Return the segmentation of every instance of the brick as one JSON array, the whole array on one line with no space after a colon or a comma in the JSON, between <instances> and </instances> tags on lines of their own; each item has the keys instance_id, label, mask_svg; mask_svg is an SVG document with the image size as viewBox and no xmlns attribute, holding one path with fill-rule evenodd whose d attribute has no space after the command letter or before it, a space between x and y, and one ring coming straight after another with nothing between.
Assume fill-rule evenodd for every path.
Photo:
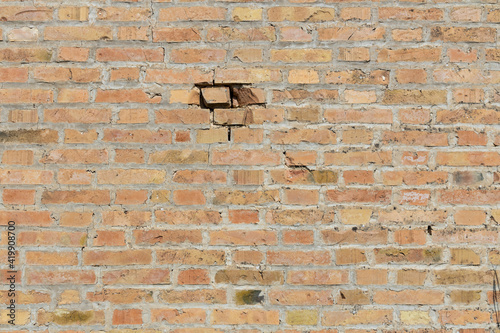
<instances>
[{"instance_id":1,"label":"brick","mask_svg":"<svg viewBox=\"0 0 500 333\"><path fill-rule=\"evenodd\" d=\"M26 273L27 277L27 285L57 285L72 284L76 283L84 285L88 285L95 284L97 279L94 271L86 270L78 269L80 270L65 270L59 271L35 270L31 270Z\"/></svg>"},{"instance_id":2,"label":"brick","mask_svg":"<svg viewBox=\"0 0 500 333\"><path fill-rule=\"evenodd\" d=\"M29 150L5 150L3 154L2 163L8 165L29 165L33 164L34 160L34 155L33 151Z\"/></svg>"},{"instance_id":3,"label":"brick","mask_svg":"<svg viewBox=\"0 0 500 333\"><path fill-rule=\"evenodd\" d=\"M106 211L102 213L103 221L103 225L120 226L137 226L146 224L151 218L151 213L143 211Z\"/></svg>"},{"instance_id":4,"label":"brick","mask_svg":"<svg viewBox=\"0 0 500 333\"><path fill-rule=\"evenodd\" d=\"M486 213L482 211L468 210L459 210L461 211L457 211L454 215L454 220L457 225L480 225L484 223L485 223L486 217Z\"/></svg>"},{"instance_id":5,"label":"brick","mask_svg":"<svg viewBox=\"0 0 500 333\"><path fill-rule=\"evenodd\" d=\"M52 18L53 9L49 7L16 6L15 6L0 6L0 12L2 12L2 21L50 21Z\"/></svg>"},{"instance_id":6,"label":"brick","mask_svg":"<svg viewBox=\"0 0 500 333\"><path fill-rule=\"evenodd\" d=\"M14 42L24 42L37 41L39 38L39 32L37 28L36 28L22 27L24 28L12 29L10 30L7 36L9 41Z\"/></svg>"},{"instance_id":7,"label":"brick","mask_svg":"<svg viewBox=\"0 0 500 333\"><path fill-rule=\"evenodd\" d=\"M479 43L490 42L494 42L496 33L493 28L474 28L452 27L433 27L431 30L431 41L458 42L475 42Z\"/></svg>"},{"instance_id":8,"label":"brick","mask_svg":"<svg viewBox=\"0 0 500 333\"><path fill-rule=\"evenodd\" d=\"M40 162L46 164L100 164L108 162L108 154L107 150L100 150L92 149L88 150L78 149L66 149L62 150L52 150L45 153Z\"/></svg>"},{"instance_id":9,"label":"brick","mask_svg":"<svg viewBox=\"0 0 500 333\"><path fill-rule=\"evenodd\" d=\"M481 260L480 259L479 255L472 250L466 249L451 249L451 257L450 262L451 264L464 265L479 265Z\"/></svg>"},{"instance_id":10,"label":"brick","mask_svg":"<svg viewBox=\"0 0 500 333\"><path fill-rule=\"evenodd\" d=\"M275 232L269 231L254 230L250 231L238 230L232 230L230 231L215 231L209 233L210 244L217 245L224 244L229 245L233 244L246 245L271 245L277 243L277 237Z\"/></svg>"},{"instance_id":11,"label":"brick","mask_svg":"<svg viewBox=\"0 0 500 333\"><path fill-rule=\"evenodd\" d=\"M432 48L428 47L426 48L422 47L422 48L391 49L381 49L378 54L377 61L380 62L399 62L403 61L410 62L435 62L439 61L442 52L442 48Z\"/></svg>"},{"instance_id":12,"label":"brick","mask_svg":"<svg viewBox=\"0 0 500 333\"><path fill-rule=\"evenodd\" d=\"M383 285L387 283L387 270L383 269L363 269L356 271L356 283L360 285Z\"/></svg>"},{"instance_id":13,"label":"brick","mask_svg":"<svg viewBox=\"0 0 500 333\"><path fill-rule=\"evenodd\" d=\"M376 84L383 85L387 85L389 81L389 71L381 70L377 70L366 73L360 70L352 70L348 71L327 72L325 80L326 83L343 84L368 84L372 85Z\"/></svg>"},{"instance_id":14,"label":"brick","mask_svg":"<svg viewBox=\"0 0 500 333\"><path fill-rule=\"evenodd\" d=\"M119 7L106 7L97 9L97 19L107 21L130 21L134 22L141 21L146 21L151 15L150 9L137 7L133 8L129 8L125 11Z\"/></svg>"},{"instance_id":15,"label":"brick","mask_svg":"<svg viewBox=\"0 0 500 333\"><path fill-rule=\"evenodd\" d=\"M89 12L89 8L87 7L60 7L58 10L58 16L59 20L64 21L70 20L71 21L86 21L88 20Z\"/></svg>"},{"instance_id":16,"label":"brick","mask_svg":"<svg viewBox=\"0 0 500 333\"><path fill-rule=\"evenodd\" d=\"M121 26L123 27L118 27L118 31L117 35L119 40L145 41L149 39L150 34L150 30L149 27L145 26L133 27L135 26Z\"/></svg>"},{"instance_id":17,"label":"brick","mask_svg":"<svg viewBox=\"0 0 500 333\"><path fill-rule=\"evenodd\" d=\"M95 101L97 103L122 103L126 102L133 103L160 103L162 98L161 95L157 95L155 94L151 95L144 91L140 89L124 89L104 90L98 89Z\"/></svg>"},{"instance_id":18,"label":"brick","mask_svg":"<svg viewBox=\"0 0 500 333\"><path fill-rule=\"evenodd\" d=\"M103 283L106 285L120 284L127 285L156 284L161 285L170 283L170 271L163 269L128 269L124 270L112 270L103 272Z\"/></svg>"},{"instance_id":19,"label":"brick","mask_svg":"<svg viewBox=\"0 0 500 333\"><path fill-rule=\"evenodd\" d=\"M421 305L426 304L443 304L444 300L444 292L435 290L406 290L397 292L393 291L377 291L374 295L374 302L382 304L417 304Z\"/></svg>"},{"instance_id":20,"label":"brick","mask_svg":"<svg viewBox=\"0 0 500 333\"><path fill-rule=\"evenodd\" d=\"M369 209L343 209L340 211L341 215L340 218L342 223L345 224L368 224L372 215L373 211Z\"/></svg>"},{"instance_id":21,"label":"brick","mask_svg":"<svg viewBox=\"0 0 500 333\"><path fill-rule=\"evenodd\" d=\"M232 19L237 22L246 21L257 21L262 20L262 9L253 8L249 7L237 7L232 10Z\"/></svg>"},{"instance_id":22,"label":"brick","mask_svg":"<svg viewBox=\"0 0 500 333\"><path fill-rule=\"evenodd\" d=\"M313 325L317 324L319 317L319 312L316 310L292 310L286 312L286 321L288 325Z\"/></svg>"},{"instance_id":23,"label":"brick","mask_svg":"<svg viewBox=\"0 0 500 333\"><path fill-rule=\"evenodd\" d=\"M222 304L226 303L226 291L222 289L199 289L195 290L166 290L160 292L160 298L163 302L168 303L176 304L183 303L191 303L214 304Z\"/></svg>"},{"instance_id":24,"label":"brick","mask_svg":"<svg viewBox=\"0 0 500 333\"><path fill-rule=\"evenodd\" d=\"M450 293L450 298L452 301L452 303L457 303L468 304L477 302L480 298L480 292L476 290L455 290Z\"/></svg>"},{"instance_id":25,"label":"brick","mask_svg":"<svg viewBox=\"0 0 500 333\"><path fill-rule=\"evenodd\" d=\"M478 310L440 310L439 313L440 322L444 324L451 323L460 325L464 325L472 323L486 323L490 322L490 313Z\"/></svg>"},{"instance_id":26,"label":"brick","mask_svg":"<svg viewBox=\"0 0 500 333\"><path fill-rule=\"evenodd\" d=\"M53 92L50 90L45 90L39 89L35 90L23 89L0 89L0 102L4 104L18 104L49 103L53 103Z\"/></svg>"},{"instance_id":27,"label":"brick","mask_svg":"<svg viewBox=\"0 0 500 333\"><path fill-rule=\"evenodd\" d=\"M98 184L159 184L165 181L165 171L160 170L142 169L134 169L130 170L120 169L113 169L109 170L101 170L97 172L97 180Z\"/></svg>"},{"instance_id":28,"label":"brick","mask_svg":"<svg viewBox=\"0 0 500 333\"><path fill-rule=\"evenodd\" d=\"M442 262L442 248L395 248L391 247L389 248L382 248L374 250L376 263L398 262L403 263L435 263Z\"/></svg>"},{"instance_id":29,"label":"brick","mask_svg":"<svg viewBox=\"0 0 500 333\"><path fill-rule=\"evenodd\" d=\"M191 249L187 250L165 250L157 251L157 259L158 263L163 264L178 264L180 263L188 265L220 265L224 264L225 260L225 254L223 251L215 250L202 250ZM215 281L217 284L217 275Z\"/></svg>"},{"instance_id":30,"label":"brick","mask_svg":"<svg viewBox=\"0 0 500 333\"><path fill-rule=\"evenodd\" d=\"M386 190L350 190L328 190L326 194L327 200L333 202L371 202L388 203L390 198L390 191Z\"/></svg>"},{"instance_id":31,"label":"brick","mask_svg":"<svg viewBox=\"0 0 500 333\"><path fill-rule=\"evenodd\" d=\"M16 204L29 205L33 205L35 202L35 190L9 189L4 189L3 192L3 196L2 196L4 204L11 204L18 205Z\"/></svg>"},{"instance_id":32,"label":"brick","mask_svg":"<svg viewBox=\"0 0 500 333\"><path fill-rule=\"evenodd\" d=\"M239 49L234 51L233 54L233 59L237 59L242 62L249 63L262 62L263 58L262 49L250 48L252 49Z\"/></svg>"},{"instance_id":33,"label":"brick","mask_svg":"<svg viewBox=\"0 0 500 333\"><path fill-rule=\"evenodd\" d=\"M294 285L335 285L344 284L348 282L348 276L346 271L336 270L310 270L306 271L293 271L289 272L287 279L287 283Z\"/></svg>"},{"instance_id":34,"label":"brick","mask_svg":"<svg viewBox=\"0 0 500 333\"><path fill-rule=\"evenodd\" d=\"M324 111L324 116L327 121L334 123L346 123L350 122L363 123L392 123L392 113L390 110L382 109L369 109L365 110L351 109L328 109Z\"/></svg>"},{"instance_id":35,"label":"brick","mask_svg":"<svg viewBox=\"0 0 500 333\"><path fill-rule=\"evenodd\" d=\"M49 323L55 323L58 325L89 325L104 324L104 311L95 311L91 310L87 311L69 310L70 309L59 308L52 312L48 312L45 310L39 310L37 314L38 318L38 324L45 325Z\"/></svg>"},{"instance_id":36,"label":"brick","mask_svg":"<svg viewBox=\"0 0 500 333\"><path fill-rule=\"evenodd\" d=\"M190 6L188 11L186 7L172 7L161 9L160 8L158 20L171 22L178 21L209 21L222 20L226 17L227 9L219 7L210 7L194 6Z\"/></svg>"},{"instance_id":37,"label":"brick","mask_svg":"<svg viewBox=\"0 0 500 333\"><path fill-rule=\"evenodd\" d=\"M335 10L332 8L310 7L277 7L268 9L267 14L270 21L280 22L284 21L301 22L320 22L333 20L335 15Z\"/></svg>"},{"instance_id":38,"label":"brick","mask_svg":"<svg viewBox=\"0 0 500 333\"><path fill-rule=\"evenodd\" d=\"M449 110L439 110L436 115L437 122L446 124L451 123L482 123L489 124L497 122L500 117L500 113L494 110L490 109L471 109L467 109Z\"/></svg>"},{"instance_id":39,"label":"brick","mask_svg":"<svg viewBox=\"0 0 500 333\"><path fill-rule=\"evenodd\" d=\"M393 20L412 21L416 20L420 21L422 20L439 21L443 21L443 10L435 8L427 9L405 8L387 7L383 7L378 9L379 18L382 20Z\"/></svg>"},{"instance_id":40,"label":"brick","mask_svg":"<svg viewBox=\"0 0 500 333\"><path fill-rule=\"evenodd\" d=\"M111 70L110 76L110 80L113 81L138 81L139 79L139 75L140 73L139 68L115 68Z\"/></svg>"},{"instance_id":41,"label":"brick","mask_svg":"<svg viewBox=\"0 0 500 333\"><path fill-rule=\"evenodd\" d=\"M446 104L446 91L440 90L386 90L383 98L382 103L387 104Z\"/></svg>"},{"instance_id":42,"label":"brick","mask_svg":"<svg viewBox=\"0 0 500 333\"><path fill-rule=\"evenodd\" d=\"M60 222L59 222L61 226L75 226L73 227L87 226L91 224L92 223L92 219L93 213L89 212L62 212L60 218Z\"/></svg>"},{"instance_id":43,"label":"brick","mask_svg":"<svg viewBox=\"0 0 500 333\"><path fill-rule=\"evenodd\" d=\"M44 40L51 41L65 41L82 40L89 41L108 40L112 40L112 31L110 27L101 26L97 27L83 27L71 26L59 27L61 26L53 27L49 26L44 29Z\"/></svg>"},{"instance_id":44,"label":"brick","mask_svg":"<svg viewBox=\"0 0 500 333\"><path fill-rule=\"evenodd\" d=\"M346 103L355 104L363 104L374 103L378 100L377 99L375 91L365 91L349 90L345 90L344 94L344 98Z\"/></svg>"},{"instance_id":45,"label":"brick","mask_svg":"<svg viewBox=\"0 0 500 333\"><path fill-rule=\"evenodd\" d=\"M326 265L330 264L331 260L330 253L327 251L267 251L267 260L268 264L273 265Z\"/></svg>"},{"instance_id":46,"label":"brick","mask_svg":"<svg viewBox=\"0 0 500 333\"><path fill-rule=\"evenodd\" d=\"M271 61L276 62L291 62L295 63L300 62L329 62L332 58L330 50L320 49L287 49L285 50L271 50Z\"/></svg>"},{"instance_id":47,"label":"brick","mask_svg":"<svg viewBox=\"0 0 500 333\"><path fill-rule=\"evenodd\" d=\"M20 123L31 123L38 122L38 117L37 110L21 110L17 109L19 110L12 110L9 112L8 119L9 122Z\"/></svg>"},{"instance_id":48,"label":"brick","mask_svg":"<svg viewBox=\"0 0 500 333\"><path fill-rule=\"evenodd\" d=\"M113 325L133 325L142 324L142 310L138 309L129 309L121 310L115 309L113 312L113 316L112 321Z\"/></svg>"},{"instance_id":49,"label":"brick","mask_svg":"<svg viewBox=\"0 0 500 333\"><path fill-rule=\"evenodd\" d=\"M332 144L336 143L336 135L334 131L328 130L316 129L318 130L300 129L294 129L296 128L285 131L276 131L271 135L270 140L272 143L289 145L290 144L298 144L302 142L314 143L323 144Z\"/></svg>"},{"instance_id":50,"label":"brick","mask_svg":"<svg viewBox=\"0 0 500 333\"><path fill-rule=\"evenodd\" d=\"M317 290L292 290L272 289L269 293L269 297L271 304L282 305L333 305L333 300L330 294Z\"/></svg>"},{"instance_id":51,"label":"brick","mask_svg":"<svg viewBox=\"0 0 500 333\"><path fill-rule=\"evenodd\" d=\"M17 48L14 47L6 49L0 49L0 60L6 62L49 62L52 57L52 51L48 49L40 48Z\"/></svg>"},{"instance_id":52,"label":"brick","mask_svg":"<svg viewBox=\"0 0 500 333\"><path fill-rule=\"evenodd\" d=\"M82 131L68 129L64 131L64 142L67 143L92 143L96 141L98 137L98 134L96 130L91 130L80 132Z\"/></svg>"},{"instance_id":53,"label":"brick","mask_svg":"<svg viewBox=\"0 0 500 333\"><path fill-rule=\"evenodd\" d=\"M387 232L383 231L370 230L362 231L354 230L343 230L339 231L335 230L325 230L321 232L322 238L324 243L329 244L381 244L387 242Z\"/></svg>"},{"instance_id":54,"label":"brick","mask_svg":"<svg viewBox=\"0 0 500 333\"><path fill-rule=\"evenodd\" d=\"M368 27L334 27L332 28L318 28L318 37L320 41L369 41L382 40L386 32L384 27L374 27L376 28Z\"/></svg>"},{"instance_id":55,"label":"brick","mask_svg":"<svg viewBox=\"0 0 500 333\"><path fill-rule=\"evenodd\" d=\"M209 284L210 282L210 278L208 274L208 271L204 269L191 269L189 270L184 270L179 272L178 275L178 284L181 285L202 285Z\"/></svg>"},{"instance_id":56,"label":"brick","mask_svg":"<svg viewBox=\"0 0 500 333\"><path fill-rule=\"evenodd\" d=\"M89 98L89 95L87 90L79 89L60 89L58 93L58 97L57 102L60 103L84 103L88 102Z\"/></svg>"},{"instance_id":57,"label":"brick","mask_svg":"<svg viewBox=\"0 0 500 333\"><path fill-rule=\"evenodd\" d=\"M272 170L270 173L273 183L294 184L323 184L336 183L338 178L338 174L333 171L327 170L311 170L313 171L305 170Z\"/></svg>"},{"instance_id":58,"label":"brick","mask_svg":"<svg viewBox=\"0 0 500 333\"><path fill-rule=\"evenodd\" d=\"M351 170L353 171L344 171L343 173L343 177L346 184L356 184L354 183L363 184L373 184L374 182L374 178L373 171Z\"/></svg>"},{"instance_id":59,"label":"brick","mask_svg":"<svg viewBox=\"0 0 500 333\"><path fill-rule=\"evenodd\" d=\"M176 42L197 41L201 41L201 33L198 29L194 28L158 28L153 30L153 42Z\"/></svg>"},{"instance_id":60,"label":"brick","mask_svg":"<svg viewBox=\"0 0 500 333\"><path fill-rule=\"evenodd\" d=\"M206 318L206 314L204 309L195 309L183 308L182 310L178 309L160 308L157 309L153 309L151 314L153 322L166 322L170 324L186 324L201 323L205 322Z\"/></svg>"},{"instance_id":61,"label":"brick","mask_svg":"<svg viewBox=\"0 0 500 333\"><path fill-rule=\"evenodd\" d=\"M66 191L62 190L56 190L54 191L44 191L42 194L42 198L41 200L43 204L65 204L69 203L92 204L101 205L110 203L110 195L109 191L105 190L70 190Z\"/></svg>"},{"instance_id":62,"label":"brick","mask_svg":"<svg viewBox=\"0 0 500 333\"><path fill-rule=\"evenodd\" d=\"M478 284L489 284L491 280L491 276L489 273L478 271L456 270L437 270L434 272L435 282L436 285L455 285Z\"/></svg>"},{"instance_id":63,"label":"brick","mask_svg":"<svg viewBox=\"0 0 500 333\"><path fill-rule=\"evenodd\" d=\"M397 283L403 285L423 285L427 275L428 274L424 271L420 271L412 269L405 269L401 270L398 270L396 280L397 278Z\"/></svg>"},{"instance_id":64,"label":"brick","mask_svg":"<svg viewBox=\"0 0 500 333\"><path fill-rule=\"evenodd\" d=\"M230 270L220 270L216 273L215 278L215 283L245 284L252 285L258 284L259 285L264 285L283 284L284 280L283 273L279 271L261 271L253 270L234 269Z\"/></svg>"},{"instance_id":65,"label":"brick","mask_svg":"<svg viewBox=\"0 0 500 333\"><path fill-rule=\"evenodd\" d=\"M431 322L431 319L428 312L424 311L401 311L400 316L401 321L404 323L409 325L428 324Z\"/></svg>"},{"instance_id":66,"label":"brick","mask_svg":"<svg viewBox=\"0 0 500 333\"><path fill-rule=\"evenodd\" d=\"M392 319L392 312L389 310L361 310L354 314L347 311L329 311L324 313L322 320L322 324L327 326L348 325L378 324L389 323Z\"/></svg>"},{"instance_id":67,"label":"brick","mask_svg":"<svg viewBox=\"0 0 500 333\"><path fill-rule=\"evenodd\" d=\"M281 27L280 32L280 40L283 41L306 42L310 41L313 39L312 34L302 28L298 27L286 26L285 27Z\"/></svg>"},{"instance_id":68,"label":"brick","mask_svg":"<svg viewBox=\"0 0 500 333\"><path fill-rule=\"evenodd\" d=\"M201 93L204 102L206 106L210 108L221 107L231 107L231 100L229 88L225 87L213 87L211 88L202 88Z\"/></svg>"},{"instance_id":69,"label":"brick","mask_svg":"<svg viewBox=\"0 0 500 333\"><path fill-rule=\"evenodd\" d=\"M215 74L215 83L227 83L225 84L234 83L250 83L273 82L280 81L280 77L281 72L277 70L254 68L246 69L241 68L241 69L235 68L237 69L216 69Z\"/></svg>"},{"instance_id":70,"label":"brick","mask_svg":"<svg viewBox=\"0 0 500 333\"><path fill-rule=\"evenodd\" d=\"M90 251L90 250L83 253L83 264L86 265L98 266L103 265L123 265L126 263L132 265L138 265L151 263L151 250L136 250L114 251Z\"/></svg>"},{"instance_id":71,"label":"brick","mask_svg":"<svg viewBox=\"0 0 500 333\"><path fill-rule=\"evenodd\" d=\"M119 113L119 118L116 123L147 123L148 121L148 110L146 109L122 109Z\"/></svg>"},{"instance_id":72,"label":"brick","mask_svg":"<svg viewBox=\"0 0 500 333\"><path fill-rule=\"evenodd\" d=\"M161 244L165 243L169 244L182 243L201 243L202 239L202 236L200 232L196 232L180 230L174 230L170 232L167 232L163 230L151 230L149 231L134 231L133 235L135 239L136 244L147 245L147 244L152 245L160 243Z\"/></svg>"},{"instance_id":73,"label":"brick","mask_svg":"<svg viewBox=\"0 0 500 333\"><path fill-rule=\"evenodd\" d=\"M219 62L223 62L226 56L226 51L221 49L176 49L171 51L170 56L171 62L176 63L204 63Z\"/></svg>"},{"instance_id":74,"label":"brick","mask_svg":"<svg viewBox=\"0 0 500 333\"><path fill-rule=\"evenodd\" d=\"M163 62L164 52L163 48L150 49L138 48L100 48L96 50L96 60L101 62L114 61L142 62Z\"/></svg>"},{"instance_id":75,"label":"brick","mask_svg":"<svg viewBox=\"0 0 500 333\"><path fill-rule=\"evenodd\" d=\"M336 264L339 265L346 265L362 263L367 261L366 256L364 251L359 249L349 249L346 248L342 249L336 250Z\"/></svg>"},{"instance_id":76,"label":"brick","mask_svg":"<svg viewBox=\"0 0 500 333\"><path fill-rule=\"evenodd\" d=\"M92 174L86 170L78 170L64 169L60 169L57 179L60 184L85 184L87 185L91 183L92 179Z\"/></svg>"},{"instance_id":77,"label":"brick","mask_svg":"<svg viewBox=\"0 0 500 333\"><path fill-rule=\"evenodd\" d=\"M66 266L77 265L78 261L77 254L73 252L48 252L30 251L25 253L27 263L34 266L39 265L49 266L52 265L62 265Z\"/></svg>"},{"instance_id":78,"label":"brick","mask_svg":"<svg viewBox=\"0 0 500 333\"><path fill-rule=\"evenodd\" d=\"M416 28L410 29L412 28L408 29L393 29L392 32L392 36L393 40L398 41L406 42L415 41L421 41L422 39L422 32L423 32L422 28Z\"/></svg>"},{"instance_id":79,"label":"brick","mask_svg":"<svg viewBox=\"0 0 500 333\"><path fill-rule=\"evenodd\" d=\"M174 202L178 205L204 205L206 202L206 198L202 191L198 190L177 190L173 192L173 198Z\"/></svg>"},{"instance_id":80,"label":"brick","mask_svg":"<svg viewBox=\"0 0 500 333\"><path fill-rule=\"evenodd\" d=\"M245 29L241 29L229 27L220 27L218 28L210 28L207 32L207 39L211 42L221 42L240 41L244 41L248 42L251 41L255 42L262 41L276 41L276 31L274 27L251 28Z\"/></svg>"},{"instance_id":81,"label":"brick","mask_svg":"<svg viewBox=\"0 0 500 333\"><path fill-rule=\"evenodd\" d=\"M51 184L55 174L51 171L37 170L32 170L0 169L0 184Z\"/></svg>"},{"instance_id":82,"label":"brick","mask_svg":"<svg viewBox=\"0 0 500 333\"><path fill-rule=\"evenodd\" d=\"M371 9L368 7L344 7L346 8L342 8L339 15L341 19L345 21L354 20L369 20L371 16Z\"/></svg>"},{"instance_id":83,"label":"brick","mask_svg":"<svg viewBox=\"0 0 500 333\"><path fill-rule=\"evenodd\" d=\"M26 231L20 234L18 240L21 245L42 246L52 245L58 244L63 247L81 247L86 245L87 241L87 233L83 232L69 232L47 231ZM47 226L51 224L51 220L47 221L48 214L29 214L33 212L26 212L25 224L29 225L28 218L37 218L41 220L34 225L43 226ZM18 215L18 217L24 217L22 215ZM19 218L17 220L24 220Z\"/></svg>"}]
</instances>

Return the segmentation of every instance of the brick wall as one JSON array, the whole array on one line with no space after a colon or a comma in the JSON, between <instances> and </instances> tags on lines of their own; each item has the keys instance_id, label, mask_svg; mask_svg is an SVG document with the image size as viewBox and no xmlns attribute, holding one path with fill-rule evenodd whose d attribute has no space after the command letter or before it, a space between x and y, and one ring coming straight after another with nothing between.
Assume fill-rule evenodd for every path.
<instances>
[{"instance_id":1,"label":"brick wall","mask_svg":"<svg viewBox=\"0 0 500 333\"><path fill-rule=\"evenodd\" d=\"M493 289L494 271L500 263L499 236L500 166L500 51L498 47L500 10L497 0L456 1L448 0L380 1L319 0L275 1L82 1L3 1L0 7L0 196L0 265L1 287L0 332L115 332L230 333L282 332L347 333L444 330L455 333L494 331L496 327ZM8 221L16 223L16 326L8 325Z\"/></svg>"}]
</instances>

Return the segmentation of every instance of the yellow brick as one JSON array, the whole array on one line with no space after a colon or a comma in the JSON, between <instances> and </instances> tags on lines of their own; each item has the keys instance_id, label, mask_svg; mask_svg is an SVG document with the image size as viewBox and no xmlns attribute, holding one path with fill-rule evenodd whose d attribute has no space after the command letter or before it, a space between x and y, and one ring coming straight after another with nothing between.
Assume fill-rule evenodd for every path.
<instances>
[{"instance_id":1,"label":"yellow brick","mask_svg":"<svg viewBox=\"0 0 500 333\"><path fill-rule=\"evenodd\" d=\"M60 7L59 10L58 14L59 20L65 20L82 21L86 21L88 20L89 8L87 7Z\"/></svg>"},{"instance_id":2,"label":"yellow brick","mask_svg":"<svg viewBox=\"0 0 500 333\"><path fill-rule=\"evenodd\" d=\"M372 214L372 210L370 209L343 209L340 214L341 222L345 224L368 224L370 220Z\"/></svg>"},{"instance_id":3,"label":"yellow brick","mask_svg":"<svg viewBox=\"0 0 500 333\"><path fill-rule=\"evenodd\" d=\"M292 311L288 311L286 314L286 320L287 324L292 325L316 325L318 321L319 316L317 311L313 310L294 310Z\"/></svg>"},{"instance_id":4,"label":"yellow brick","mask_svg":"<svg viewBox=\"0 0 500 333\"><path fill-rule=\"evenodd\" d=\"M423 311L400 311L401 322L404 324L409 325L425 325L430 324L431 320L431 319L428 312Z\"/></svg>"},{"instance_id":5,"label":"yellow brick","mask_svg":"<svg viewBox=\"0 0 500 333\"><path fill-rule=\"evenodd\" d=\"M313 70L290 70L288 78L289 83L302 84L310 84L319 83L319 77L317 72Z\"/></svg>"},{"instance_id":6,"label":"yellow brick","mask_svg":"<svg viewBox=\"0 0 500 333\"><path fill-rule=\"evenodd\" d=\"M232 13L232 17L234 21L257 21L262 20L262 9L258 9L246 7L238 7L234 8Z\"/></svg>"},{"instance_id":7,"label":"yellow brick","mask_svg":"<svg viewBox=\"0 0 500 333\"><path fill-rule=\"evenodd\" d=\"M204 130L199 130L197 133L197 140L196 138L197 143L206 143L227 142L228 140L228 132L227 128L214 128L210 129Z\"/></svg>"}]
</instances>

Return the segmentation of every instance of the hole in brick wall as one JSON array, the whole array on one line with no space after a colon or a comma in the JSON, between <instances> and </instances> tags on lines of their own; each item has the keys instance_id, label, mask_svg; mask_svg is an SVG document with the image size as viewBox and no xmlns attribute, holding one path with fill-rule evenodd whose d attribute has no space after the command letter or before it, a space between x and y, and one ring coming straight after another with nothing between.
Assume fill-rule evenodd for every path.
<instances>
[{"instance_id":1,"label":"hole in brick wall","mask_svg":"<svg viewBox=\"0 0 500 333\"><path fill-rule=\"evenodd\" d=\"M195 85L200 91L200 104L201 108L214 109L238 108L253 105L261 105L265 104L265 93L263 89L245 86L244 84L213 84L209 85L205 84Z\"/></svg>"}]
</instances>

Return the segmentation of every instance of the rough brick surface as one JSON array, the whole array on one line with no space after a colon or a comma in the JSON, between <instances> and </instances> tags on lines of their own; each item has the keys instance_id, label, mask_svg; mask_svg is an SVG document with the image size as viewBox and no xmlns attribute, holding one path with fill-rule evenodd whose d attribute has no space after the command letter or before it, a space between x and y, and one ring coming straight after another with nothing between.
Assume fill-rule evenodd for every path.
<instances>
[{"instance_id":1,"label":"rough brick surface","mask_svg":"<svg viewBox=\"0 0 500 333\"><path fill-rule=\"evenodd\" d=\"M500 296L493 294L494 273L500 262L499 238L500 212L500 9L498 0L211 0L5 1L0 1L0 327L0 332L112 333L359 333L420 332L481 333L498 331L494 303ZM8 221L16 222L16 326L8 324Z\"/></svg>"}]
</instances>

